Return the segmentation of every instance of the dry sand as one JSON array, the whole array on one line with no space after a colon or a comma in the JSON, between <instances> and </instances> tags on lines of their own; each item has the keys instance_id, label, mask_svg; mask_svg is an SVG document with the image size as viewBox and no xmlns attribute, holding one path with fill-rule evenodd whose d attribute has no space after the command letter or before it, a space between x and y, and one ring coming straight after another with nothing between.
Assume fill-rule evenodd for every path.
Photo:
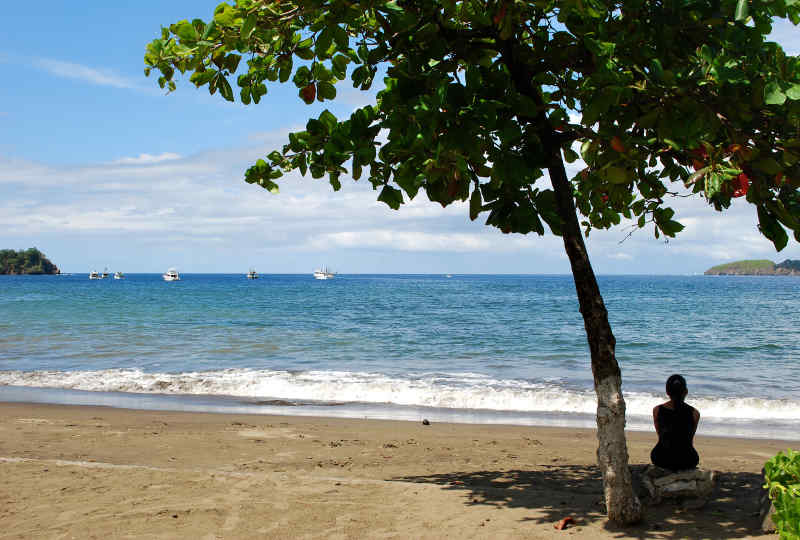
<instances>
[{"instance_id":1,"label":"dry sand","mask_svg":"<svg viewBox=\"0 0 800 540\"><path fill-rule=\"evenodd\" d=\"M756 501L763 461L793 444L780 441L697 437L702 467L721 471L713 499L701 510L687 510L669 503L647 508L644 523L621 530L608 525L603 515L601 481L595 466L596 439L593 430L508 426L448 424L369 420L141 411L95 407L0 403L0 539L17 538L586 538L672 539L677 538L777 538L758 532ZM628 436L632 466L638 471L648 461L655 434L631 432ZM553 523L570 515L577 524L563 531L554 530Z\"/></svg>"}]
</instances>

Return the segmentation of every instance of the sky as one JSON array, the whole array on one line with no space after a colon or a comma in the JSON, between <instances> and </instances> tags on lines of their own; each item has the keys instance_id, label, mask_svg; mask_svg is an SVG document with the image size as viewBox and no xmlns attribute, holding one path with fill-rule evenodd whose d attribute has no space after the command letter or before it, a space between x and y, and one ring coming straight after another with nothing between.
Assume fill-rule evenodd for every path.
<instances>
[{"instance_id":1,"label":"sky","mask_svg":"<svg viewBox=\"0 0 800 540\"><path fill-rule=\"evenodd\" d=\"M344 181L342 190L334 193L326 181L290 174L281 179L279 196L243 182L243 171L256 160L285 143L288 132L302 129L307 119L328 108L340 118L375 98L341 83L336 101L307 106L298 99L294 85L273 85L259 106L232 104L184 82L169 96L142 72L145 45L159 34L161 26L183 19L209 19L218 0L103 2L93 0L84 3L48 2L38 10L17 2L4 6L0 56L0 249L37 247L65 272L81 273L104 268L126 272L162 272L172 266L185 273L242 272L254 267L261 273L307 273L323 265L342 273L460 273L565 274L571 272L560 239L551 235L504 235L479 220L470 221L465 203L443 209L422 194L396 212L379 202L367 181ZM586 242L597 274L695 274L717 264L740 259L800 259L800 247L794 240L780 253L758 233L754 208L739 199L725 214L717 213L699 198L675 200L676 217L687 228L670 242L655 239L651 230L631 231L623 225L608 231L593 231ZM800 54L800 29L785 22L777 25L772 37L791 54Z\"/></svg>"}]
</instances>

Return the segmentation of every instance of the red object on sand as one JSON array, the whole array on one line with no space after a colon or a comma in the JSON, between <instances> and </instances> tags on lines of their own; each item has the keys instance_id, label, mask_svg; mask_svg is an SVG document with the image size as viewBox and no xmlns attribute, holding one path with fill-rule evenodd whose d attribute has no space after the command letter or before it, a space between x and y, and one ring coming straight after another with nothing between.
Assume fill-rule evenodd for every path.
<instances>
[{"instance_id":1,"label":"red object on sand","mask_svg":"<svg viewBox=\"0 0 800 540\"><path fill-rule=\"evenodd\" d=\"M569 516L562 519L558 522L554 524L554 528L558 530L562 530L566 529L570 525L575 523L574 519Z\"/></svg>"}]
</instances>

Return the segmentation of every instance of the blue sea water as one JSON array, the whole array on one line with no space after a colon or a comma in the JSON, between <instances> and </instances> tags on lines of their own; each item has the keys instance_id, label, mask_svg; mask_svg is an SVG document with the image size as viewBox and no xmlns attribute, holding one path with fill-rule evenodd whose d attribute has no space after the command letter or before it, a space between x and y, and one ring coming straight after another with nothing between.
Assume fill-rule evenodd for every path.
<instances>
[{"instance_id":1,"label":"blue sea water","mask_svg":"<svg viewBox=\"0 0 800 540\"><path fill-rule=\"evenodd\" d=\"M452 275L341 275L332 280L314 280L311 275L263 275L256 281L237 275L184 274L179 282L164 282L158 274L131 274L123 280L90 280L85 276L0 276L0 400L98 404L148 409L169 409L488 422L535 425L593 426L596 409L588 349L571 276ZM663 383L674 371L686 375L690 402L702 411L700 433L800 439L800 330L797 325L800 279L794 277L600 276L600 282L617 342L630 429L652 429L651 408L663 400Z\"/></svg>"}]
</instances>

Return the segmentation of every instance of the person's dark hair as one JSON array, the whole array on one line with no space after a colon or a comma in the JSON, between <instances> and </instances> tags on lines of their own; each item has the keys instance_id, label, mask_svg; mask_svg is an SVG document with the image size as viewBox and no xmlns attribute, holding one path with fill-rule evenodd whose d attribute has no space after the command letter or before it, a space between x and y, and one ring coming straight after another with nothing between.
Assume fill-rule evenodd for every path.
<instances>
[{"instance_id":1,"label":"person's dark hair","mask_svg":"<svg viewBox=\"0 0 800 540\"><path fill-rule=\"evenodd\" d=\"M666 393L674 402L679 404L683 402L687 392L687 387L685 378L678 374L673 374L666 380Z\"/></svg>"}]
</instances>

